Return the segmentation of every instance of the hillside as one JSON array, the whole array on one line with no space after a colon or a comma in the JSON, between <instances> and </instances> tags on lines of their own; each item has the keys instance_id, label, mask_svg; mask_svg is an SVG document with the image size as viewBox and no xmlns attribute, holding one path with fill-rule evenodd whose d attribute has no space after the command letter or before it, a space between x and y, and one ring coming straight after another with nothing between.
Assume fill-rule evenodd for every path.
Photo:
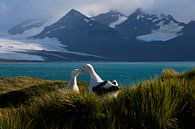
<instances>
[{"instance_id":1,"label":"hillside","mask_svg":"<svg viewBox=\"0 0 195 129\"><path fill-rule=\"evenodd\" d=\"M0 78L0 94L13 91L18 90L25 89L23 88L28 88L34 85L39 85L47 83L52 82L52 81L40 79L39 78L27 77L19 76L21 77L9 78Z\"/></svg>"},{"instance_id":2,"label":"hillside","mask_svg":"<svg viewBox=\"0 0 195 129\"><path fill-rule=\"evenodd\" d=\"M50 81L27 77L7 78L1 79L0 84L1 91L0 96L0 129L76 129L130 129L174 129L194 129L195 111L195 70L180 74L173 70L164 70L161 76L152 80L141 82L127 88L122 88L122 89L117 98L108 98L102 99L92 94L88 94L86 91L86 83L80 81L79 84L82 88L82 94L77 94L70 91L64 91L63 88L66 82L62 81ZM5 87L10 87L9 89Z\"/></svg>"}]
</instances>

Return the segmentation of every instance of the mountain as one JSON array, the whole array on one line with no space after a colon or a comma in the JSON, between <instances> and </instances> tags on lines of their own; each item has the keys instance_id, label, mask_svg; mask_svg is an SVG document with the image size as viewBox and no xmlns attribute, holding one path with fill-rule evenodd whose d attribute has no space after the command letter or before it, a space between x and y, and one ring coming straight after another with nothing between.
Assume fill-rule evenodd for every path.
<instances>
[{"instance_id":1,"label":"mountain","mask_svg":"<svg viewBox=\"0 0 195 129\"><path fill-rule=\"evenodd\" d=\"M147 53L146 51L146 55L151 52L154 54L150 56L155 58L153 59L156 60L163 61L161 60L168 61L194 61L195 59L195 37L194 29L195 31L195 22L193 21L192 21L189 23L184 25L181 30L177 33L178 35L178 36L169 40L165 41L161 41L145 42L141 41L141 46L145 46ZM148 58L147 56L144 57Z\"/></svg>"},{"instance_id":2,"label":"mountain","mask_svg":"<svg viewBox=\"0 0 195 129\"><path fill-rule=\"evenodd\" d=\"M129 15L128 19L121 24L117 26L116 25L116 30L119 32L122 37L129 40L136 39L148 42L155 41L165 41L169 40L178 36L178 32L185 26L185 24L176 20L170 15L166 15L162 14L160 15L152 14L148 14L141 10L142 9L137 9L135 12L130 15Z\"/></svg>"},{"instance_id":3,"label":"mountain","mask_svg":"<svg viewBox=\"0 0 195 129\"><path fill-rule=\"evenodd\" d=\"M120 45L124 42L123 40L115 30L88 17L73 9L69 12L57 22L51 25L46 27L42 32L32 38L38 38L40 39L48 37L51 38L57 38L62 44L67 45L67 49L73 51L89 53L107 58L111 60L114 59L119 59L121 53L123 53L122 51L118 51L118 49L123 45Z\"/></svg>"},{"instance_id":4,"label":"mountain","mask_svg":"<svg viewBox=\"0 0 195 129\"><path fill-rule=\"evenodd\" d=\"M117 11L110 10L109 12L98 15L94 17L91 18L93 19L112 28L114 28L118 25L125 21L127 18L128 17L124 15Z\"/></svg>"},{"instance_id":5,"label":"mountain","mask_svg":"<svg viewBox=\"0 0 195 129\"><path fill-rule=\"evenodd\" d=\"M182 29L180 33L184 36L188 36L187 37L191 39L189 40L194 40L195 38L194 39L195 33L191 33L195 31L195 21L190 21L189 23L185 25L183 29Z\"/></svg>"},{"instance_id":6,"label":"mountain","mask_svg":"<svg viewBox=\"0 0 195 129\"><path fill-rule=\"evenodd\" d=\"M195 60L195 37L195 32L194 34L195 28L195 22L193 21L190 22L184 25L184 27L178 32L179 36L176 36L178 37L172 39L165 42L160 43L163 44L167 46L164 50L167 51L167 57L171 59L179 60L183 59L181 60L191 61Z\"/></svg>"},{"instance_id":7,"label":"mountain","mask_svg":"<svg viewBox=\"0 0 195 129\"><path fill-rule=\"evenodd\" d=\"M176 20L170 15L160 14L162 15L153 14L149 14L140 9L138 9L127 17L116 11L112 11L93 17L88 17L73 9L56 22L45 27L43 29L27 40L19 42L19 38L15 41L16 38L12 38L12 40L0 39L0 51L5 51L4 55L0 53L0 58L4 59L14 57L19 54L20 57L25 57L24 60L37 59L47 61L87 61L85 60L94 61L195 61L195 32L194 34L195 26L195 21L192 21L186 24ZM126 17L121 22L120 17Z\"/></svg>"},{"instance_id":8,"label":"mountain","mask_svg":"<svg viewBox=\"0 0 195 129\"><path fill-rule=\"evenodd\" d=\"M42 26L46 21L45 19L36 19L32 20L27 20L19 24L14 26L8 30L8 33L13 34L21 34L25 32L26 30L30 30L34 28L38 28Z\"/></svg>"},{"instance_id":9,"label":"mountain","mask_svg":"<svg viewBox=\"0 0 195 129\"><path fill-rule=\"evenodd\" d=\"M185 53L187 56L186 52L188 53L192 53L190 54L195 56L195 52L192 50L195 49L195 32L194 34L195 28L195 21L192 21L190 22L184 26L184 28L179 32L180 36L178 36L178 37L168 41L167 43L168 43L171 48L171 46L177 48L179 49L177 50L179 50L178 55L179 53L184 55L184 52L181 51L185 50L186 51ZM177 47L181 47L179 48Z\"/></svg>"},{"instance_id":10,"label":"mountain","mask_svg":"<svg viewBox=\"0 0 195 129\"><path fill-rule=\"evenodd\" d=\"M87 17L76 10L72 10L63 17L58 21L50 26L46 27L42 32L33 38L46 38L44 37L57 38L62 44L67 45L67 50L82 52L100 56L104 58L98 60L121 61L166 61L189 60L195 60L195 55L193 51L194 47L193 45L185 46L185 43L190 44L194 44L191 42L186 42L185 35L194 30L189 30L189 26L193 26L193 23L186 24L178 21L174 19L171 15L164 15L148 14L141 10L142 9L137 9L134 13L130 14L128 18L123 22L115 26L114 28L110 27L110 23L117 19L115 16L119 15L119 13L113 11L103 14L97 16L92 18ZM107 23L100 19L106 19Z\"/></svg>"}]
</instances>

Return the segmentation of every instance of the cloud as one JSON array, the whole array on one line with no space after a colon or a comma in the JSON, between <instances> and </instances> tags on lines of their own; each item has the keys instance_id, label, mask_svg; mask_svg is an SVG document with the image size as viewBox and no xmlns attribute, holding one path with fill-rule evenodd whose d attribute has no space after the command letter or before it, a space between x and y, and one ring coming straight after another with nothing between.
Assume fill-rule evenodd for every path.
<instances>
[{"instance_id":1,"label":"cloud","mask_svg":"<svg viewBox=\"0 0 195 129\"><path fill-rule=\"evenodd\" d=\"M125 14L128 15L133 12L136 8L140 7L149 12L154 13L160 13L171 14L179 20L188 22L189 21L195 19L195 14L194 16L195 8L195 0L103 0L48 0L0 0L0 28L4 27L4 28L21 22L25 20L26 19L30 19L44 17L52 17L59 18L66 14L69 10L73 8L76 9L89 16L91 15L93 16L103 12L105 12L111 9L117 10L120 11Z\"/></svg>"},{"instance_id":2,"label":"cloud","mask_svg":"<svg viewBox=\"0 0 195 129\"><path fill-rule=\"evenodd\" d=\"M170 14L174 16L177 20L180 20L185 22L189 22L191 20L195 20L195 14L194 16L195 10L195 0L155 0L153 4L149 9L151 12L161 13Z\"/></svg>"}]
</instances>

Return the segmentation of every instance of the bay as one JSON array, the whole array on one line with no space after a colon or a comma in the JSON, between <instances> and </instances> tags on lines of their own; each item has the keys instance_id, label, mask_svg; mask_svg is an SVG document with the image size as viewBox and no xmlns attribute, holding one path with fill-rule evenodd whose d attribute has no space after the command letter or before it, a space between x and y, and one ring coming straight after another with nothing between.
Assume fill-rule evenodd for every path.
<instances>
[{"instance_id":1,"label":"bay","mask_svg":"<svg viewBox=\"0 0 195 129\"><path fill-rule=\"evenodd\" d=\"M115 79L116 80L121 84L125 85L126 84L132 84L137 82L140 81L151 79L155 77L160 75L163 69L174 69L179 72L183 72L188 71L194 68L195 68L195 62L52 62L48 63L1 63L0 66L0 77L7 77L26 76L30 76L37 77L45 79L54 80L69 80L71 71L74 69L83 67L86 63L91 63L94 67L97 72L103 79L107 80L111 80ZM78 80L83 80L89 82L89 77L87 73L84 73L80 76L79 76Z\"/></svg>"}]
</instances>

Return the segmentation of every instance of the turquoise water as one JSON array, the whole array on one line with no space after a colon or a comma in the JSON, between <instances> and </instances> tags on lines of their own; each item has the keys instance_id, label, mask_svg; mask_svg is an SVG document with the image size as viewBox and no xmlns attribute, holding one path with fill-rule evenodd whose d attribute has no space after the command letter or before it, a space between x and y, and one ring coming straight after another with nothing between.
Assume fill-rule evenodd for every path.
<instances>
[{"instance_id":1,"label":"turquoise water","mask_svg":"<svg viewBox=\"0 0 195 129\"><path fill-rule=\"evenodd\" d=\"M182 72L195 68L195 62L166 62L152 63L154 62L146 63L131 63L125 62L121 63L109 62L111 63L97 62L90 62L94 67L97 72L103 79L108 80L116 79L120 84L129 84L136 83L137 81L150 79L156 76L160 75L161 71L166 68L170 68L174 69L179 72ZM61 63L56 62L58 63L12 63L0 64L0 77L7 77L24 76L28 76L39 77L44 79L57 80L69 80L71 71L76 68L80 68L86 64L86 62L59 62ZM89 81L88 73L84 73L77 79L82 80Z\"/></svg>"}]
</instances>

